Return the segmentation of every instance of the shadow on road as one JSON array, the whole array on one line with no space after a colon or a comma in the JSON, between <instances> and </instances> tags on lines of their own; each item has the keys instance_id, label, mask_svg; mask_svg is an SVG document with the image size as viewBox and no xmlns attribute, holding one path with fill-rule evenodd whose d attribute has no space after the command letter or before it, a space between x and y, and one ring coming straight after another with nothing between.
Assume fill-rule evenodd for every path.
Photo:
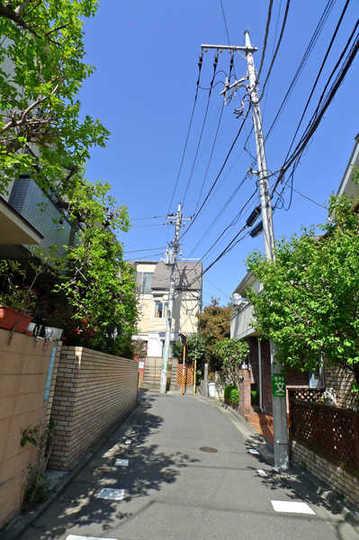
<instances>
[{"instance_id":1,"label":"shadow on road","mask_svg":"<svg viewBox=\"0 0 359 540\"><path fill-rule=\"evenodd\" d=\"M50 540L58 538L73 527L89 527L98 524L104 532L117 526L123 521L132 517L132 513L125 511L126 504L100 499L95 496L99 489L104 487L118 489L125 489L125 500L127 501L148 495L160 490L162 485L174 483L183 468L198 461L181 452L166 453L159 451L158 445L150 443L150 436L162 427L163 418L151 412L154 398L145 394L126 433L119 428L85 468L78 474L63 493L33 525L21 538L25 540ZM129 458L129 467L115 467L116 458Z\"/></svg>"},{"instance_id":2,"label":"shadow on road","mask_svg":"<svg viewBox=\"0 0 359 540\"><path fill-rule=\"evenodd\" d=\"M253 455L256 459L258 463L258 467L248 467L260 476L262 483L274 491L285 490L287 496L290 498L303 501L315 506L324 508L334 514L339 514L343 512L344 506L344 500L339 496L326 498L322 495L329 490L328 486L313 476L306 470L297 466L292 466L288 472L284 473L276 472L273 468L272 448L267 444L261 435L255 434L250 437L245 443L248 452L251 449L258 449L259 453ZM264 470L267 476L263 477L258 474L258 469Z\"/></svg>"}]
</instances>

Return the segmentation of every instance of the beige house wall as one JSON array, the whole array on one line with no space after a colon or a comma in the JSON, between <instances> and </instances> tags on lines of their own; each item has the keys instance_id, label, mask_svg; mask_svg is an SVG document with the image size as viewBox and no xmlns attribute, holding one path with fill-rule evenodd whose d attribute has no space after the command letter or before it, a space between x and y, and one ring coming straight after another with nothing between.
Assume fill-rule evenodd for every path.
<instances>
[{"instance_id":1,"label":"beige house wall","mask_svg":"<svg viewBox=\"0 0 359 540\"><path fill-rule=\"evenodd\" d=\"M174 331L177 332L179 331L185 334L189 334L197 332L198 322L197 316L200 309L200 294L196 291L188 291L177 294L174 303ZM140 314L137 329L139 334L151 332L166 332L166 321L165 317L159 318L155 317L155 300L167 301L168 296L166 293L160 294L143 294L139 295L139 312Z\"/></svg>"},{"instance_id":2,"label":"beige house wall","mask_svg":"<svg viewBox=\"0 0 359 540\"><path fill-rule=\"evenodd\" d=\"M46 343L16 332L12 335L7 331L0 329L0 528L20 510L28 473L28 467L36 462L38 450L30 445L21 446L21 438L25 429L41 425L46 428L51 408L57 366L59 355L55 357L54 367L48 401L44 401L44 392L46 383L51 352L55 345L51 343Z\"/></svg>"}]
</instances>

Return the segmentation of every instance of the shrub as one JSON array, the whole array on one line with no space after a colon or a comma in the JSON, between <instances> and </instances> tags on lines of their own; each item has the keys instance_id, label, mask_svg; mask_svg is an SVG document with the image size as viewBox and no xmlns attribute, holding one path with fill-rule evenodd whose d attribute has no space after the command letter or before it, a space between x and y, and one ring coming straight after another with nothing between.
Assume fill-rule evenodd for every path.
<instances>
[{"instance_id":1,"label":"shrub","mask_svg":"<svg viewBox=\"0 0 359 540\"><path fill-rule=\"evenodd\" d=\"M239 404L239 399L240 395L239 391L236 386L232 385L227 385L224 390L224 402L232 406L238 406Z\"/></svg>"}]
</instances>

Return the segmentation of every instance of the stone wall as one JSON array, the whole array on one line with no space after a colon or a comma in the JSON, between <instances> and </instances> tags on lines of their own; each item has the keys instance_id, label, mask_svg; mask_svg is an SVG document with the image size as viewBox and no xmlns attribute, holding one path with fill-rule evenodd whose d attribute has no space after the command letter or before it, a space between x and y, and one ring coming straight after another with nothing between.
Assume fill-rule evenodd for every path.
<instances>
[{"instance_id":1,"label":"stone wall","mask_svg":"<svg viewBox=\"0 0 359 540\"><path fill-rule=\"evenodd\" d=\"M135 407L137 396L138 372L138 365L136 361L103 353L80 347L63 347L57 376L52 415L54 423L54 442L49 464L51 468L64 470L73 468L79 459L98 438L113 424L121 420Z\"/></svg>"},{"instance_id":2,"label":"stone wall","mask_svg":"<svg viewBox=\"0 0 359 540\"><path fill-rule=\"evenodd\" d=\"M305 466L310 472L328 484L331 488L345 496L349 501L356 505L359 505L359 479L351 475L346 471L339 467L331 463L327 460L319 456L309 449L295 441L292 441L292 461Z\"/></svg>"},{"instance_id":3,"label":"stone wall","mask_svg":"<svg viewBox=\"0 0 359 540\"><path fill-rule=\"evenodd\" d=\"M57 366L59 357L58 351L61 346L34 339L29 336L15 332L11 335L8 331L0 330L0 527L8 521L20 510L27 479L29 466L36 463L38 455L38 449L30 445L21 446L21 441L24 430L38 426L46 429L51 410Z\"/></svg>"}]
</instances>

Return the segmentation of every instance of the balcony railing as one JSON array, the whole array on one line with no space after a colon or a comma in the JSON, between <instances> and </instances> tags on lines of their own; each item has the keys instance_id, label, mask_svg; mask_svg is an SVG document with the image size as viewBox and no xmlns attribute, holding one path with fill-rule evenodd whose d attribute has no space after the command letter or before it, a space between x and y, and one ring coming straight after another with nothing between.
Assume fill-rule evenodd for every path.
<instances>
[{"instance_id":1,"label":"balcony railing","mask_svg":"<svg viewBox=\"0 0 359 540\"><path fill-rule=\"evenodd\" d=\"M71 226L62 212L60 212L54 203L40 188L35 181L29 178L21 178L15 181L9 199L9 204L36 228L44 237L40 244L41 247L46 248L51 246L55 246L61 251L65 245L69 244L71 233Z\"/></svg>"}]
</instances>

